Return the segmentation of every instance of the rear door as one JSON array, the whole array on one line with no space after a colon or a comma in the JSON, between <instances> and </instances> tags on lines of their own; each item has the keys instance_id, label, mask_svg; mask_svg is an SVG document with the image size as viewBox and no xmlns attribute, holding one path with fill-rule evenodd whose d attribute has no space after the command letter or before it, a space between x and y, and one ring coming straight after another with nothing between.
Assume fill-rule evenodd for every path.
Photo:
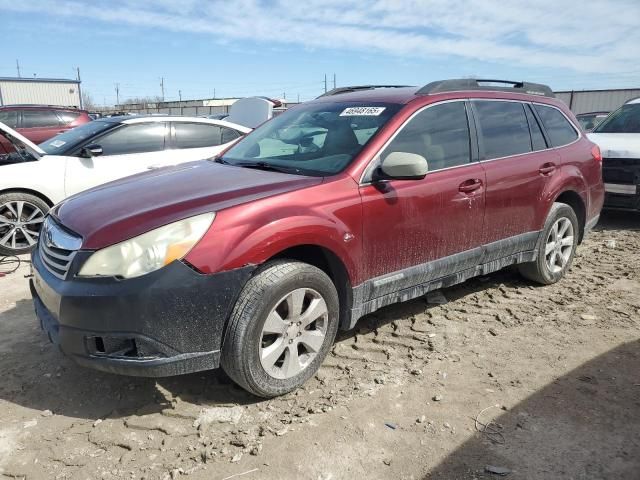
<instances>
[{"instance_id":1,"label":"rear door","mask_svg":"<svg viewBox=\"0 0 640 480\"><path fill-rule=\"evenodd\" d=\"M90 140L90 143L100 145L103 150L103 154L92 158L70 157L67 164L65 186L67 196L107 182L168 164L169 151L165 149L166 140L168 135L168 122L149 122L147 123L125 124L101 137Z\"/></svg>"},{"instance_id":2,"label":"rear door","mask_svg":"<svg viewBox=\"0 0 640 480\"><path fill-rule=\"evenodd\" d=\"M484 208L485 178L482 166L477 162L465 101L459 100L430 105L418 112L404 125L376 159L365 175L360 190L363 206L363 250L367 277L372 279L365 301L399 290L440 278L475 266L480 257ZM404 152L417 154L427 158L429 173L421 180L392 180L382 184L370 184L371 172L390 152Z\"/></svg>"},{"instance_id":3,"label":"rear door","mask_svg":"<svg viewBox=\"0 0 640 480\"><path fill-rule=\"evenodd\" d=\"M0 110L0 122L12 129L18 129L18 123L19 115L17 110ZM0 135L0 155L7 154L15 150L11 144L4 136Z\"/></svg>"},{"instance_id":4,"label":"rear door","mask_svg":"<svg viewBox=\"0 0 640 480\"><path fill-rule=\"evenodd\" d=\"M186 122L172 122L171 132L172 134L170 162L179 163L188 161L204 159L212 157L221 151L231 142L238 139L242 134L233 129L213 124L206 123Z\"/></svg>"},{"instance_id":5,"label":"rear door","mask_svg":"<svg viewBox=\"0 0 640 480\"><path fill-rule=\"evenodd\" d=\"M486 246L483 264L521 251L534 250L537 239L537 233L544 222L544 214L539 207L544 189L551 176L555 173L559 159L557 152L549 148L538 121L528 104L515 101L479 99L471 101L476 122L481 163L486 171L486 206L483 242Z\"/></svg>"},{"instance_id":6,"label":"rear door","mask_svg":"<svg viewBox=\"0 0 640 480\"><path fill-rule=\"evenodd\" d=\"M19 132L34 143L39 144L53 137L59 133L63 133L66 129L62 124L55 111L43 109L32 109L30 108L21 110L21 118Z\"/></svg>"}]
</instances>

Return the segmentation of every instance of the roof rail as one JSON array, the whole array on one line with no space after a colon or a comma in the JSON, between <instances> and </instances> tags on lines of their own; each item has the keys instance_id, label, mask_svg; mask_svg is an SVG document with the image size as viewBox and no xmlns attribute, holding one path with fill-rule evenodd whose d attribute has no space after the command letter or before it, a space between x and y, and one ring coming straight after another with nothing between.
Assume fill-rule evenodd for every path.
<instances>
[{"instance_id":1,"label":"roof rail","mask_svg":"<svg viewBox=\"0 0 640 480\"><path fill-rule=\"evenodd\" d=\"M504 91L537 95L549 97L555 97L555 95L549 86L545 85L521 81L517 82L504 80L486 79L453 79L432 82L424 86L415 93L418 95L423 95L453 91L470 90ZM488 84L502 84L506 86L486 85Z\"/></svg>"},{"instance_id":2,"label":"roof rail","mask_svg":"<svg viewBox=\"0 0 640 480\"><path fill-rule=\"evenodd\" d=\"M369 90L379 88L400 88L409 87L406 85L361 85L359 86L354 86L338 87L326 92L318 97L317 98L351 92L363 90Z\"/></svg>"}]
</instances>

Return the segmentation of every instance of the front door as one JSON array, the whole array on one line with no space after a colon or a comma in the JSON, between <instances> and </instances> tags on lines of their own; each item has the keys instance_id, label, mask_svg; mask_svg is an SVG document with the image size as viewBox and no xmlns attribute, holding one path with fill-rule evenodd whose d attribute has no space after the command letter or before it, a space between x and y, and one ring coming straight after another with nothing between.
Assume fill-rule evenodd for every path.
<instances>
[{"instance_id":1,"label":"front door","mask_svg":"<svg viewBox=\"0 0 640 480\"><path fill-rule=\"evenodd\" d=\"M151 122L147 123L127 124L91 142L102 147L102 155L89 158L77 157L70 157L68 161L65 176L65 191L68 196L110 181L170 164L171 152L165 149L165 140L169 128L165 122Z\"/></svg>"},{"instance_id":2,"label":"front door","mask_svg":"<svg viewBox=\"0 0 640 480\"><path fill-rule=\"evenodd\" d=\"M381 162L390 152L404 152L418 154L426 158L429 166L429 172L422 180L393 180L381 184L367 183L370 168L360 189L363 206L363 247L366 276L373 281L365 301L399 290L437 279L476 266L481 254L482 231L484 211L485 177L483 168L474 158L465 101L451 101L428 106L412 117L384 149L375 161Z\"/></svg>"}]
</instances>

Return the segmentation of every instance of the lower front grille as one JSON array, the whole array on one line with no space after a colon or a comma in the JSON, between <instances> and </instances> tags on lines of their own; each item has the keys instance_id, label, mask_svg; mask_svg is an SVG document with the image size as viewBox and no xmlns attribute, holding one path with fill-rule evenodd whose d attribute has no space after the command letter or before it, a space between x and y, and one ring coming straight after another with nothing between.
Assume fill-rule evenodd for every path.
<instances>
[{"instance_id":1,"label":"lower front grille","mask_svg":"<svg viewBox=\"0 0 640 480\"><path fill-rule=\"evenodd\" d=\"M42 262L49 272L58 278L65 280L76 252L53 247L47 247L44 241L39 241L39 251Z\"/></svg>"},{"instance_id":2,"label":"lower front grille","mask_svg":"<svg viewBox=\"0 0 640 480\"><path fill-rule=\"evenodd\" d=\"M605 183L609 183L635 185L640 184L640 159L622 158L603 158L603 179Z\"/></svg>"}]
</instances>

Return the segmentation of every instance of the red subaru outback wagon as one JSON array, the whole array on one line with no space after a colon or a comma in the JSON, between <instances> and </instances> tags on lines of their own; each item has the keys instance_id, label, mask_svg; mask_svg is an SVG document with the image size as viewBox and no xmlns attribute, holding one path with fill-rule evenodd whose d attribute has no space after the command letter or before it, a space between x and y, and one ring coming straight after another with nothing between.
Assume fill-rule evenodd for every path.
<instances>
[{"instance_id":1,"label":"red subaru outback wagon","mask_svg":"<svg viewBox=\"0 0 640 480\"><path fill-rule=\"evenodd\" d=\"M37 314L48 336L78 363L105 371L138 376L165 376L222 367L234 381L256 395L270 397L294 390L314 374L334 342L337 330L353 328L359 318L383 306L405 300L516 264L526 278L545 285L559 281L569 269L578 244L598 220L604 195L599 148L584 137L573 114L542 84L450 79L421 87L353 87L336 89L311 102L295 107L264 124L217 158L157 170L113 182L67 199L53 209L45 221L33 259L32 293Z\"/></svg>"}]
</instances>

